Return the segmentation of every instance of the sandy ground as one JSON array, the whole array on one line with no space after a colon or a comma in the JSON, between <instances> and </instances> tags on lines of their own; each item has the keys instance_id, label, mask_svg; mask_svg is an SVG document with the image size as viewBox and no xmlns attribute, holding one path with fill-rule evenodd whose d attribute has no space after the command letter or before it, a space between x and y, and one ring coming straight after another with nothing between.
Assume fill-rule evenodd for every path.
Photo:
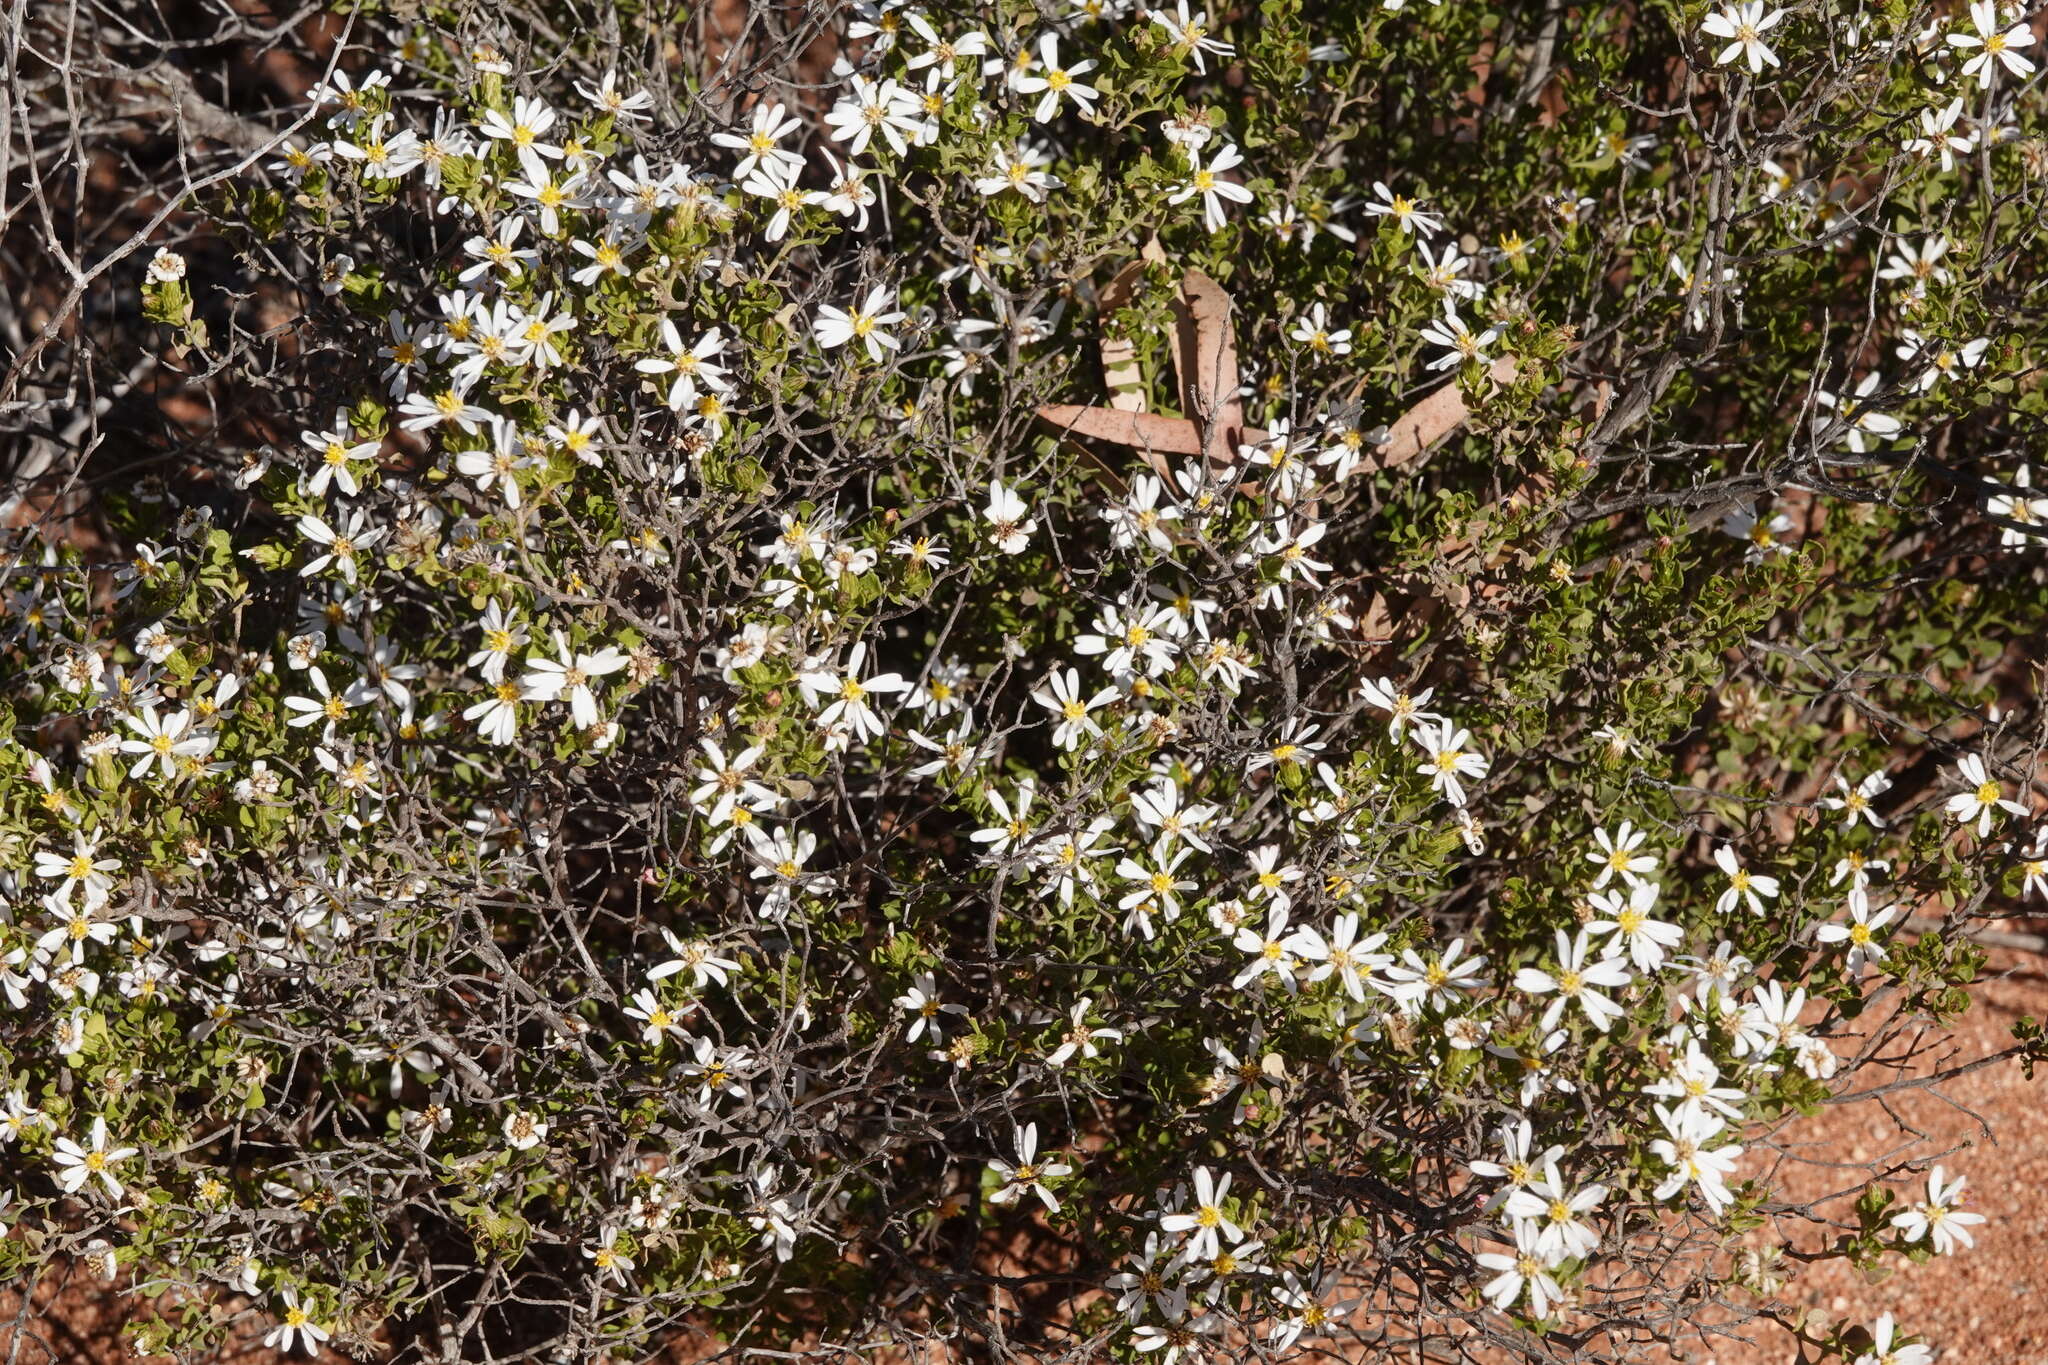
<instances>
[{"instance_id":1,"label":"sandy ground","mask_svg":"<svg viewBox=\"0 0 2048 1365\"><path fill-rule=\"evenodd\" d=\"M1940 1159L1950 1176L1967 1175L1966 1207L1987 1216L1974 1248L1918 1266L1890 1257L1885 1271L1869 1278L1838 1260L1802 1272L1783 1294L1820 1320L1868 1323L1889 1309L1901 1326L1938 1349L1938 1359L1975 1365L2039 1365L2048 1360L2048 1133L2048 1066L2030 1083L2015 1064L2003 1063L1945 1083L1944 1098L1914 1092L1880 1105L1867 1103L1833 1108L1785 1134L1810 1162ZM2048 959L2025 953L1993 951L1985 990L1953 1035L1961 1061L1995 1052L2011 1043L2010 1025L2022 1015L2048 1016ZM1783 1365L1797 1359L1796 1344L1765 1328L1750 1347L1687 1355L1722 1365ZM1841 1181L1840 1173L1824 1166L1787 1163L1780 1187L1789 1198L1815 1198ZM1919 1182L1903 1176L1896 1185L1907 1198L1920 1196Z\"/></svg>"}]
</instances>

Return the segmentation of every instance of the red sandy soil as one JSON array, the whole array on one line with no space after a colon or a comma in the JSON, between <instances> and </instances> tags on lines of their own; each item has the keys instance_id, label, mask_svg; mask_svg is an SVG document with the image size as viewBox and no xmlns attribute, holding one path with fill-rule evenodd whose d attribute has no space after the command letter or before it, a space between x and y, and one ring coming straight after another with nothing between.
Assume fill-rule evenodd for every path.
<instances>
[{"instance_id":1,"label":"red sandy soil","mask_svg":"<svg viewBox=\"0 0 2048 1365\"><path fill-rule=\"evenodd\" d=\"M1884 1311L1937 1350L1937 1360L1985 1365L2039 1365L2048 1360L2048 1067L2031 1083L2014 1063L2002 1063L1944 1083L1940 1096L1915 1091L1885 1102L1840 1106L1785 1132L1784 1137L1804 1162L1941 1161L1950 1177L1967 1175L1966 1206L1987 1216L1973 1248L1917 1266L1893 1257L1883 1272L1869 1278L1840 1261L1825 1262L1799 1275L1782 1297L1807 1309L1816 1336L1836 1322L1870 1323ZM2011 1044L2011 1024L2022 1015L2048 1016L2048 957L1996 949L1986 970L1993 975L1953 1034L1955 1064L1996 1052ZM1683 1351L1682 1359L1718 1365L1784 1365L1798 1358L1795 1344L1765 1325L1746 1348ZM1847 1183L1839 1169L1793 1161L1781 1168L1779 1187L1787 1198L1811 1198ZM1924 1194L1923 1180L1903 1176L1893 1184L1906 1203Z\"/></svg>"}]
</instances>

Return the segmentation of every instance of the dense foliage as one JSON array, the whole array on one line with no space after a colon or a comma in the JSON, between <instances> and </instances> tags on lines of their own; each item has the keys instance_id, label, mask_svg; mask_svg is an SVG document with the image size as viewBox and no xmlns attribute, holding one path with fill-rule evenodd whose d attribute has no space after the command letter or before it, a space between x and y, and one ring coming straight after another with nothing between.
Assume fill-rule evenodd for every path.
<instances>
[{"instance_id":1,"label":"dense foliage","mask_svg":"<svg viewBox=\"0 0 2048 1365\"><path fill-rule=\"evenodd\" d=\"M1967 1165L1877 1160L1824 1205L1780 1193L1806 1116L1944 1078L1944 1028L1969 1006L1982 928L2048 887L2037 651L2048 607L2028 461L2042 428L2044 108L2027 17L2004 7L1299 3L1216 10L1006 4L609 6L353 6L317 25L236 9L30 11L12 27L5 422L12 435L0 796L0 1135L8 1171L0 1273L84 1264L138 1298L137 1348L197 1360L233 1339L399 1360L589 1359L760 1348L836 1359L929 1341L989 1360L1262 1359L1302 1351L1618 1361L1719 1333L1778 1333L1860 1365L1922 1365L1911 1323L1823 1323L1795 1308L1804 1264L1968 1254Z\"/></svg>"}]
</instances>

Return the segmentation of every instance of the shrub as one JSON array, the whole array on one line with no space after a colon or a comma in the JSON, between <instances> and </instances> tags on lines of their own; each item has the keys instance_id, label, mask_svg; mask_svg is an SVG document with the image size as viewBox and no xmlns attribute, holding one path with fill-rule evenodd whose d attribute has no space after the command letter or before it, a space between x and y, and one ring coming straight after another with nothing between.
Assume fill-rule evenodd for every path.
<instances>
[{"instance_id":1,"label":"shrub","mask_svg":"<svg viewBox=\"0 0 2048 1365\"><path fill-rule=\"evenodd\" d=\"M1773 1319L1819 1355L1911 1365L1910 1325L1802 1319L1787 1286L1815 1259L1876 1267L1968 1245L1960 1168L1873 1164L1849 1213L1780 1193L1787 1139L1818 1109L1944 1079L1915 1060L1969 1004L1982 931L2046 878L2034 661L2046 601L2026 454L2041 430L2041 101L2018 16L1995 8L1328 4L1142 13L1107 5L581 11L526 4L362 7L287 50L314 86L298 107L218 84L203 61L55 66L51 18L21 20L23 86L61 92L15 130L30 186L8 238L44 263L0 394L20 439L8 579L0 1126L14 1174L0 1268L28 1278L77 1257L149 1302L136 1347L197 1358L236 1335L391 1359L563 1360L754 1349L840 1357L945 1342L987 1359L1260 1359L1302 1349L1608 1360ZM149 195L83 188L116 136L65 122L114 85L160 91L172 125L113 164ZM235 17L175 50L253 56L281 33ZM109 17L73 38L108 62L134 40ZM2002 1058L2042 1055L2026 1020Z\"/></svg>"}]
</instances>

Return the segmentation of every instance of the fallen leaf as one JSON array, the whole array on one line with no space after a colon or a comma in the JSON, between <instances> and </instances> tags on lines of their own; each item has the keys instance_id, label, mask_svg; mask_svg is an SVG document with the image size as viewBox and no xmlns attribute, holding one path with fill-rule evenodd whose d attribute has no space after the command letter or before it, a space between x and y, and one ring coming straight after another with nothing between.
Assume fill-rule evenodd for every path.
<instances>
[{"instance_id":1,"label":"fallen leaf","mask_svg":"<svg viewBox=\"0 0 2048 1365\"><path fill-rule=\"evenodd\" d=\"M1137 361L1137 342L1131 336L1109 336L1106 331L1098 343L1105 387L1109 395L1108 407L1121 412L1142 413L1147 409L1144 379ZM1136 284L1144 274L1146 262L1138 259L1124 266L1103 290L1098 304L1105 323L1111 314L1129 304Z\"/></svg>"},{"instance_id":2,"label":"fallen leaf","mask_svg":"<svg viewBox=\"0 0 2048 1365\"><path fill-rule=\"evenodd\" d=\"M1240 378L1232 314L1233 304L1228 292L1203 272L1190 269L1183 276L1180 296L1175 302L1176 330L1174 351L1183 407L1195 420L1217 434L1211 450L1212 464L1227 466L1235 461L1238 444L1245 439L1243 406L1238 394Z\"/></svg>"},{"instance_id":3,"label":"fallen leaf","mask_svg":"<svg viewBox=\"0 0 2048 1365\"><path fill-rule=\"evenodd\" d=\"M1068 433L1094 437L1139 449L1179 455L1199 454L1204 449L1200 429L1194 421L1155 414L1079 405L1047 405L1038 410L1039 417Z\"/></svg>"},{"instance_id":4,"label":"fallen leaf","mask_svg":"<svg viewBox=\"0 0 2048 1365\"><path fill-rule=\"evenodd\" d=\"M1424 397L1391 425L1392 440L1378 454L1379 467L1391 470L1415 461L1465 422L1469 414L1460 386L1454 381ZM1499 385L1512 382L1517 372L1514 360L1506 356L1495 359L1489 371L1490 378Z\"/></svg>"}]
</instances>

